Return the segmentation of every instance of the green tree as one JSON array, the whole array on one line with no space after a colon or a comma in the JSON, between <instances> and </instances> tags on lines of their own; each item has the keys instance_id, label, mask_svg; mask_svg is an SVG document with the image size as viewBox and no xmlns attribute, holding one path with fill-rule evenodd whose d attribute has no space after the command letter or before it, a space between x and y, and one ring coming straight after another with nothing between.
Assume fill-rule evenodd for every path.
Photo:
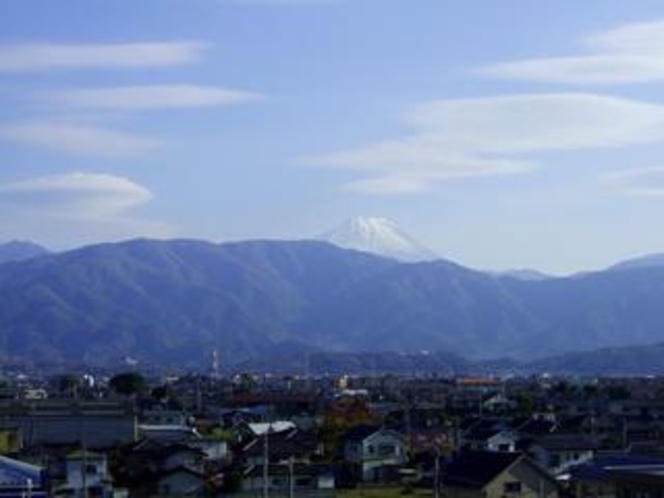
<instances>
[{"instance_id":1,"label":"green tree","mask_svg":"<svg viewBox=\"0 0 664 498\"><path fill-rule=\"evenodd\" d=\"M534 407L534 402L532 396L526 393L519 393L515 395L516 408L517 412L524 415L531 415L533 411Z\"/></svg>"},{"instance_id":2,"label":"green tree","mask_svg":"<svg viewBox=\"0 0 664 498\"><path fill-rule=\"evenodd\" d=\"M81 379L79 376L71 374L63 374L57 378L57 387L60 394L65 397L73 398L77 397L78 391L81 386Z\"/></svg>"},{"instance_id":3,"label":"green tree","mask_svg":"<svg viewBox=\"0 0 664 498\"><path fill-rule=\"evenodd\" d=\"M145 378L140 373L134 372L124 372L116 375L109 380L109 385L116 393L129 396L134 395L141 394L146 386Z\"/></svg>"}]
</instances>

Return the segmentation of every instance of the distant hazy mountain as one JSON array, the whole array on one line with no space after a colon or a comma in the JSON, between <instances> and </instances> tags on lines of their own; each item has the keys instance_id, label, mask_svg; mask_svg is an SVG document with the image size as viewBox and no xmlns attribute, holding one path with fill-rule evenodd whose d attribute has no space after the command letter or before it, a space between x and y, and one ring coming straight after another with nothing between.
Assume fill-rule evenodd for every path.
<instances>
[{"instance_id":1,"label":"distant hazy mountain","mask_svg":"<svg viewBox=\"0 0 664 498\"><path fill-rule=\"evenodd\" d=\"M547 358L527 364L526 370L534 372L546 372L560 374L613 375L664 375L664 342L652 345L607 348L586 352L568 353Z\"/></svg>"},{"instance_id":2,"label":"distant hazy mountain","mask_svg":"<svg viewBox=\"0 0 664 498\"><path fill-rule=\"evenodd\" d=\"M319 236L320 239L341 247L370 253L392 258L406 262L429 261L439 259L435 254L406 234L393 222L385 218L377 217L365 217L361 216L347 220L339 226L330 231Z\"/></svg>"},{"instance_id":3,"label":"distant hazy mountain","mask_svg":"<svg viewBox=\"0 0 664 498\"><path fill-rule=\"evenodd\" d=\"M28 241L10 241L5 243L0 243L0 264L13 261L19 261L46 254L50 251L38 245Z\"/></svg>"},{"instance_id":4,"label":"distant hazy mountain","mask_svg":"<svg viewBox=\"0 0 664 498\"><path fill-rule=\"evenodd\" d=\"M609 270L623 270L654 267L664 267L664 254L660 253L661 254L652 254L624 261L616 264L610 267Z\"/></svg>"},{"instance_id":5,"label":"distant hazy mountain","mask_svg":"<svg viewBox=\"0 0 664 498\"><path fill-rule=\"evenodd\" d=\"M279 242L263 241L223 244L187 240L165 241L139 240L99 245L0 266L0 356L29 358L35 361L69 360L101 363L127 357L183 366L201 366L216 347L223 362L235 363L252 358L335 352L392 352L412 355L424 351L444 351L473 358L539 358L567 352L661 342L664 293L664 269L609 271L537 281L500 278L444 261L402 264L397 261L316 241Z\"/></svg>"}]
</instances>

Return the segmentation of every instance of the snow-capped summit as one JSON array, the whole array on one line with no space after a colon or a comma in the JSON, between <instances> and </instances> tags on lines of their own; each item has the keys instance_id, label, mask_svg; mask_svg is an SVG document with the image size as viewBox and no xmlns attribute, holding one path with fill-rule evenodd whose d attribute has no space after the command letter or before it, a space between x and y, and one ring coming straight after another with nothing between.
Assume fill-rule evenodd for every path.
<instances>
[{"instance_id":1,"label":"snow-capped summit","mask_svg":"<svg viewBox=\"0 0 664 498\"><path fill-rule=\"evenodd\" d=\"M407 262L428 261L438 259L438 256L401 231L394 222L382 217L372 217L360 216L346 221L334 229L318 237L342 248L358 250L392 258Z\"/></svg>"}]
</instances>

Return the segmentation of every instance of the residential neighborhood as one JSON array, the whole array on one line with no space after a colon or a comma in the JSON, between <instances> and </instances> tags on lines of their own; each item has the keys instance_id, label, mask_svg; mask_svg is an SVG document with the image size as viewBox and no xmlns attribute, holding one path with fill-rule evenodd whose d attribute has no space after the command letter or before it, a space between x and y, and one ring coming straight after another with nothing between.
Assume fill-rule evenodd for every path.
<instances>
[{"instance_id":1,"label":"residential neighborhood","mask_svg":"<svg viewBox=\"0 0 664 498\"><path fill-rule=\"evenodd\" d=\"M276 497L335 497L411 495L438 497L661 497L664 479L664 380L653 378L454 377L377 375L301 377L242 374L162 376L129 371L107 375L67 374L43 378L6 374L0 401L0 496L137 497L199 496Z\"/></svg>"}]
</instances>

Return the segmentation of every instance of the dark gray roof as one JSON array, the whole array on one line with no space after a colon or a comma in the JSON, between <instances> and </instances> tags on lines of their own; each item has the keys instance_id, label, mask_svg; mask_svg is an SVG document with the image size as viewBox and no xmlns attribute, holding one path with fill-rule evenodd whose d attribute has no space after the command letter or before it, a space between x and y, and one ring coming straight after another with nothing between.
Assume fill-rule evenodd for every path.
<instances>
[{"instance_id":1,"label":"dark gray roof","mask_svg":"<svg viewBox=\"0 0 664 498\"><path fill-rule=\"evenodd\" d=\"M446 485L476 488L481 488L491 482L494 478L521 459L525 457L519 453L479 451L467 451L459 454L444 468L444 481Z\"/></svg>"},{"instance_id":2,"label":"dark gray roof","mask_svg":"<svg viewBox=\"0 0 664 498\"><path fill-rule=\"evenodd\" d=\"M599 441L595 438L590 437L580 434L558 434L554 433L538 438L533 443L547 450L591 450L599 448Z\"/></svg>"},{"instance_id":3,"label":"dark gray roof","mask_svg":"<svg viewBox=\"0 0 664 498\"><path fill-rule=\"evenodd\" d=\"M344 441L349 442L360 442L364 440L368 437L380 430L380 426L370 425L361 425L350 429L345 433L343 437Z\"/></svg>"}]
</instances>

